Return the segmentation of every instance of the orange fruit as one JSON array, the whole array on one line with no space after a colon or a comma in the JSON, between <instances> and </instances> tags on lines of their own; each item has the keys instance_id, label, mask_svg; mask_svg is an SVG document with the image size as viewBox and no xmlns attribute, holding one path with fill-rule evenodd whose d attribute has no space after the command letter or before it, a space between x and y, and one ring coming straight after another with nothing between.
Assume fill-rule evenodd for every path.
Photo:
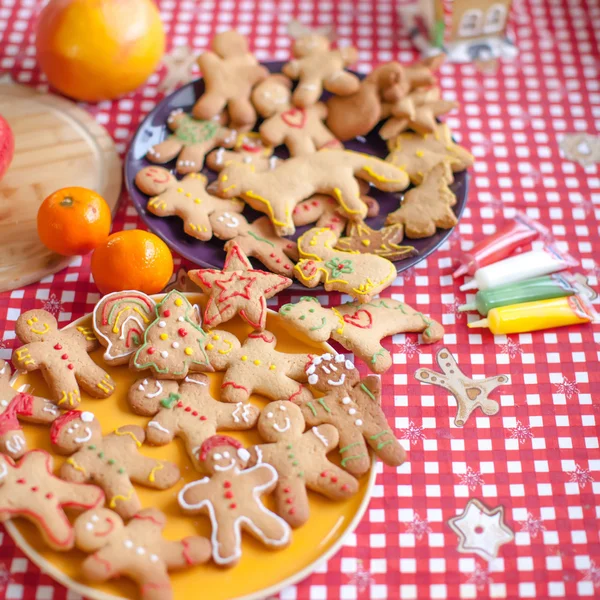
<instances>
[{"instance_id":1,"label":"orange fruit","mask_svg":"<svg viewBox=\"0 0 600 600\"><path fill-rule=\"evenodd\" d=\"M61 255L70 256L87 254L109 236L111 224L111 211L104 198L92 190L81 187L67 187L59 190L47 197L40 206L37 216L37 229L39 237L43 244L51 250Z\"/></svg>"},{"instance_id":2,"label":"orange fruit","mask_svg":"<svg viewBox=\"0 0 600 600\"><path fill-rule=\"evenodd\" d=\"M38 63L52 86L64 94L78 100L93 102L105 99L112 99L136 89L153 73L165 50L165 35L158 10L152 0L50 0L40 14L36 34L36 50Z\"/></svg>"},{"instance_id":3,"label":"orange fruit","mask_svg":"<svg viewBox=\"0 0 600 600\"><path fill-rule=\"evenodd\" d=\"M158 293L166 286L173 273L173 260L171 252L167 245L155 234L141 230L125 230L111 234L101 245L95 249L91 259L91 271L97 286L103 295L114 291L131 290L136 290L149 294Z\"/></svg>"}]
</instances>

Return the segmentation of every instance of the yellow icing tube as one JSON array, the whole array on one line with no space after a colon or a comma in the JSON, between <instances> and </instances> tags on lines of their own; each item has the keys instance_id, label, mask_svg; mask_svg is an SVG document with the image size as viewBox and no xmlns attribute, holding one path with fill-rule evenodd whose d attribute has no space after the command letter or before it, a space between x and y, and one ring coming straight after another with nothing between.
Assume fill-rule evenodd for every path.
<instances>
[{"instance_id":1,"label":"yellow icing tube","mask_svg":"<svg viewBox=\"0 0 600 600\"><path fill-rule=\"evenodd\" d=\"M469 328L479 328L488 327L493 334L503 334L522 333L571 325L591 322L597 320L595 311L585 299L577 295L567 297L557 298L499 307L490 310L486 318L468 324Z\"/></svg>"}]
</instances>

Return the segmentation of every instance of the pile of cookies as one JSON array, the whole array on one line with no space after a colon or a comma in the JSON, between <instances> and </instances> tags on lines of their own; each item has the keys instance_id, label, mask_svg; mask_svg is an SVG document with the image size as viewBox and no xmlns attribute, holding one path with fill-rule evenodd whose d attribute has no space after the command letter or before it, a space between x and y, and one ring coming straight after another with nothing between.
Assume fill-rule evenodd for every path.
<instances>
[{"instance_id":1,"label":"pile of cookies","mask_svg":"<svg viewBox=\"0 0 600 600\"><path fill-rule=\"evenodd\" d=\"M234 243L229 249L224 270L198 269L187 274L205 291L202 311L175 289L158 302L137 291L114 292L101 299L93 311L93 327L73 326L59 331L55 317L43 310L31 310L18 317L15 333L23 345L14 350L13 363L20 372L40 371L48 384L47 400L12 388L8 363L0 365L2 396L0 424L0 520L22 516L33 522L51 548L63 551L76 547L88 554L80 572L91 581L102 581L124 575L138 581L143 598L166 599L173 597L168 571L213 560L218 566L234 566L242 555L241 532L245 530L269 548L283 548L292 541L292 529L303 525L310 517L307 489L339 501L358 492L358 478L370 470L370 450L388 465L401 465L406 456L381 407L381 382L377 375L360 376L352 361L340 354L291 354L277 351L275 335L267 330L266 300L292 284L288 277L254 269L240 246ZM420 332L426 344L443 338L442 325L399 301L384 299L325 308L314 298L305 298L280 310L287 327L320 342L333 339L362 359L373 372L382 373L391 366L391 354L380 345L383 337L404 331ZM196 535L176 542L161 539L167 517L155 508L143 508L134 484L156 489L169 489L180 481L180 467L168 461L149 458L139 451L143 443L158 446L168 444L179 436L200 476L177 492L180 510L189 515L203 514L211 521L211 540ZM104 399L114 395L116 384L104 366L129 368L140 376L125 393L131 412L148 418L145 428L128 424L105 436L93 412L78 410L82 391L92 398ZM19 419L50 424L50 441L55 452L68 457L55 475L51 455L40 449L29 450ZM248 448L220 431L256 429L263 443ZM238 314L252 330L243 341L222 326ZM224 372L218 400L210 395L206 372ZM103 345L105 365L95 363L88 353ZM249 400L256 393L270 400L262 411ZM266 508L260 497L274 493L275 511ZM64 512L65 506L81 512L72 523ZM331 462L327 455L338 448L338 462Z\"/></svg>"},{"instance_id":2,"label":"pile of cookies","mask_svg":"<svg viewBox=\"0 0 600 600\"><path fill-rule=\"evenodd\" d=\"M167 124L173 134L147 151L146 159L157 166L174 160L177 177L163 167L147 166L136 175L135 184L148 198L147 210L160 217L177 216L183 220L185 233L203 242L215 237L227 241L226 250L236 243L276 274L296 277L303 285L348 293L363 303L393 283L397 271L392 262L414 255L414 247L400 245L404 238L414 239L432 236L438 228L449 229L458 222L452 208L457 199L449 186L455 173L473 164L473 157L453 141L449 128L435 119L456 107L456 103L441 100L434 74L441 61L435 58L407 67L393 61L379 66L362 80L345 69L358 58L355 48L332 49L328 37L317 32L302 31L294 41L292 51L295 58L283 66L282 73L271 74L248 50L247 39L233 30L215 35L210 50L198 58L205 89L188 114L180 109L170 113ZM370 186L386 192L400 193L413 184L411 189L398 197L398 208L388 215L385 228L373 231L363 220L378 213L378 203L368 196ZM367 135L383 120L379 135L386 140L391 154L385 159L344 149L343 141ZM241 214L246 204L266 215L250 222ZM289 239L300 225L315 225L295 242ZM219 174L217 180L209 184L209 177L199 172L206 166ZM284 159L272 155L285 145L290 158ZM323 89L332 94L325 103L321 101Z\"/></svg>"}]
</instances>

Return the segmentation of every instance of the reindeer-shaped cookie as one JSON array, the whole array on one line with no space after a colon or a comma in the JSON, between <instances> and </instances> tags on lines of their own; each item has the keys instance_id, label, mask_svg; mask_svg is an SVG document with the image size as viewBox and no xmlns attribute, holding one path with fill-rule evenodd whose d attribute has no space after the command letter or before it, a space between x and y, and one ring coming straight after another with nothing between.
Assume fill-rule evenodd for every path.
<instances>
[{"instance_id":1,"label":"reindeer-shaped cookie","mask_svg":"<svg viewBox=\"0 0 600 600\"><path fill-rule=\"evenodd\" d=\"M140 427L131 425L118 428L111 434L103 436L99 422L91 412L74 410L62 415L52 425L50 436L53 447L58 453L70 456L63 464L60 470L60 477L68 481L77 482L94 481L103 488L107 495L108 505L124 518L130 518L141 509L141 504L131 481L156 489L167 489L179 480L179 469L174 463L144 457L139 451L145 437L144 430Z\"/></svg>"},{"instance_id":2,"label":"reindeer-shaped cookie","mask_svg":"<svg viewBox=\"0 0 600 600\"><path fill-rule=\"evenodd\" d=\"M256 210L266 213L271 219L278 234L282 236L294 234L295 230L292 214L297 204L317 193L328 194L337 200L343 213L351 219L363 219L367 213L367 207L360 197L360 189L355 177L369 182L378 189L385 191L401 191L409 185L409 179L405 172L391 164L371 156L350 151L328 149L314 154L292 158L281 163L275 169L265 172L255 172L252 167L242 164L232 164L220 173L218 181L218 194L226 198L241 197Z\"/></svg>"},{"instance_id":3,"label":"reindeer-shaped cookie","mask_svg":"<svg viewBox=\"0 0 600 600\"><path fill-rule=\"evenodd\" d=\"M259 128L259 132L264 143L274 147L285 144L291 156L299 156L313 153L322 148L342 147L341 143L337 140L324 124L323 120L327 117L327 109L324 103L317 103L306 108L294 107L291 103L291 91L292 83L287 77L276 74L269 77L255 88L252 94L253 103L260 115L265 119Z\"/></svg>"},{"instance_id":4,"label":"reindeer-shaped cookie","mask_svg":"<svg viewBox=\"0 0 600 600\"><path fill-rule=\"evenodd\" d=\"M172 441L176 435L182 438L192 462L197 462L199 449L204 440L214 435L221 430L247 430L253 428L259 416L259 409L249 403L237 402L235 405L217 401L209 394L208 378L201 374L187 376L182 383L152 379L138 379L131 387L128 396L128 401L135 414L152 417L146 427L146 442L153 445L163 445Z\"/></svg>"},{"instance_id":5,"label":"reindeer-shaped cookie","mask_svg":"<svg viewBox=\"0 0 600 600\"><path fill-rule=\"evenodd\" d=\"M53 457L42 449L35 449L26 453L17 464L8 456L0 453L0 522L21 516L34 524L45 542L53 549L63 551L70 550L74 545L74 531L62 507L68 507L83 510L96 507L104 502L105 497L103 491L94 485L66 482L53 474Z\"/></svg>"},{"instance_id":6,"label":"reindeer-shaped cookie","mask_svg":"<svg viewBox=\"0 0 600 600\"><path fill-rule=\"evenodd\" d=\"M147 508L134 515L130 522L126 525L118 514L106 508L100 508L83 513L77 518L74 524L76 547L87 553L93 553L80 565L83 576L93 581L105 581L123 576L128 577L138 583L140 590L140 597L144 600L172 600L173 592L168 571L183 569L209 561L211 554L211 547L208 539L198 536L191 536L178 541L173 541L163 538L162 533L167 521L166 516L156 508Z\"/></svg>"},{"instance_id":7,"label":"reindeer-shaped cookie","mask_svg":"<svg viewBox=\"0 0 600 600\"><path fill-rule=\"evenodd\" d=\"M227 252L233 244L237 244L247 256L256 258L268 268L270 272L290 277L292 273L293 267L298 258L298 249L296 243L284 238L279 237L276 233L271 222L267 216L260 217L250 224L242 214L223 211L211 213L210 220L214 235L218 238L224 240L229 240L224 248Z\"/></svg>"},{"instance_id":8,"label":"reindeer-shaped cookie","mask_svg":"<svg viewBox=\"0 0 600 600\"><path fill-rule=\"evenodd\" d=\"M60 412L56 405L48 400L24 392L20 392L13 388L10 366L5 360L0 360L0 452L4 453L14 459L20 458L27 450L27 443L19 419L23 419L30 422L48 424L52 422L59 416Z\"/></svg>"},{"instance_id":9,"label":"reindeer-shaped cookie","mask_svg":"<svg viewBox=\"0 0 600 600\"><path fill-rule=\"evenodd\" d=\"M275 348L277 341L275 336L267 331L250 333L242 345L232 333L220 330L213 330L209 334L205 349L212 367L217 371L225 371L221 388L221 400L228 402L246 402L253 393L261 394L271 399L312 399L312 393L300 383L306 381L305 367L313 357L309 354L294 354L278 352Z\"/></svg>"},{"instance_id":10,"label":"reindeer-shaped cookie","mask_svg":"<svg viewBox=\"0 0 600 600\"><path fill-rule=\"evenodd\" d=\"M369 368L376 373L383 373L392 366L392 358L388 350L382 347L381 342L382 338L404 332L421 332L423 343L434 343L443 338L444 330L441 324L404 303L393 299L376 299L368 303L352 302L330 308L322 307L316 297L302 297L299 302L283 305L279 314L301 332L315 342L322 343L332 339L366 362Z\"/></svg>"},{"instance_id":11,"label":"reindeer-shaped cookie","mask_svg":"<svg viewBox=\"0 0 600 600\"><path fill-rule=\"evenodd\" d=\"M12 360L16 368L28 372L40 370L49 388L51 399L64 408L77 406L81 400L80 387L92 397L101 399L110 396L116 387L111 377L91 359L88 353L98 348L99 344L91 328L84 326L70 327L60 331L55 317L46 310L36 309L22 314L16 321L16 336L26 345L14 350Z\"/></svg>"},{"instance_id":12,"label":"reindeer-shaped cookie","mask_svg":"<svg viewBox=\"0 0 600 600\"><path fill-rule=\"evenodd\" d=\"M196 102L192 111L193 116L199 119L211 119L220 114L227 107L232 124L236 128L252 128L256 119L256 113L250 101L250 96L253 86L267 77L270 72L264 67L259 65L255 57L249 52L246 38L233 29L214 36L211 45L212 50L200 55L197 61L204 81L205 91Z\"/></svg>"},{"instance_id":13,"label":"reindeer-shaped cookie","mask_svg":"<svg viewBox=\"0 0 600 600\"><path fill-rule=\"evenodd\" d=\"M326 394L324 397L309 401L295 401L300 407L309 427L327 424L335 426L339 432L339 442L342 467L355 476L360 476L368 471L371 462L367 448L367 443L376 455L387 465L398 466L405 461L405 451L396 438L382 410L381 403L381 379L371 374L362 380L354 365L342 355L325 354L313 359L307 370L309 384L315 389Z\"/></svg>"},{"instance_id":14,"label":"reindeer-shaped cookie","mask_svg":"<svg viewBox=\"0 0 600 600\"><path fill-rule=\"evenodd\" d=\"M277 471L265 462L246 469L249 454L238 441L227 436L213 436L203 443L199 454L203 468L210 476L183 486L178 496L179 505L185 513L193 515L205 513L211 520L213 559L219 566L234 566L241 557L241 529L245 530L266 546L274 549L287 547L291 540L291 530L285 521L265 507L260 497L272 491L277 483Z\"/></svg>"},{"instance_id":15,"label":"reindeer-shaped cookie","mask_svg":"<svg viewBox=\"0 0 600 600\"><path fill-rule=\"evenodd\" d=\"M359 80L357 76L345 70L347 66L355 62L359 56L356 49L352 47L346 47L332 50L329 38L318 31L305 30L297 32L292 48L292 53L295 58L283 66L282 70L285 75L294 80L299 80L297 87L293 95L293 101L295 105L302 108L310 106L318 102L324 89L334 94L344 96L356 92L359 88Z\"/></svg>"},{"instance_id":16,"label":"reindeer-shaped cookie","mask_svg":"<svg viewBox=\"0 0 600 600\"><path fill-rule=\"evenodd\" d=\"M335 427L327 424L313 427L304 433L305 420L299 407L287 401L277 401L269 404L262 410L258 423L258 432L266 443L251 448L250 453L255 455L257 462L266 462L275 468L279 476L275 490L276 512L293 527L299 527L309 519L309 506L307 494L307 488L334 500L344 500L358 491L358 483L355 478L329 461L326 455L337 447L339 435Z\"/></svg>"},{"instance_id":17,"label":"reindeer-shaped cookie","mask_svg":"<svg viewBox=\"0 0 600 600\"><path fill-rule=\"evenodd\" d=\"M396 266L387 259L377 255L346 252L334 248L339 236L336 232L328 228L313 228L298 238L298 247L301 258L294 269L294 273L299 281L307 287L313 288L322 283L327 291L333 290L346 293L363 302L369 302L373 297L392 284L397 275Z\"/></svg>"},{"instance_id":18,"label":"reindeer-shaped cookie","mask_svg":"<svg viewBox=\"0 0 600 600\"><path fill-rule=\"evenodd\" d=\"M135 180L137 187L145 194L151 196L147 205L148 211L160 217L177 216L183 220L185 233L197 239L205 241L210 240L213 234L209 216L216 211L228 211L232 213L240 213L245 206L242 202L235 200L225 200L211 195L206 191L207 179L203 174L191 173L185 176L182 180L178 180L168 171L161 167L145 167L137 173Z\"/></svg>"},{"instance_id":19,"label":"reindeer-shaped cookie","mask_svg":"<svg viewBox=\"0 0 600 600\"><path fill-rule=\"evenodd\" d=\"M174 133L165 140L150 147L146 155L148 161L158 164L164 164L177 157L176 170L178 174L185 174L197 172L203 168L206 154L220 145L231 146L235 141L235 132L222 126L227 121L223 116L207 121L195 119L181 109L176 109L168 116L167 125Z\"/></svg>"}]
</instances>

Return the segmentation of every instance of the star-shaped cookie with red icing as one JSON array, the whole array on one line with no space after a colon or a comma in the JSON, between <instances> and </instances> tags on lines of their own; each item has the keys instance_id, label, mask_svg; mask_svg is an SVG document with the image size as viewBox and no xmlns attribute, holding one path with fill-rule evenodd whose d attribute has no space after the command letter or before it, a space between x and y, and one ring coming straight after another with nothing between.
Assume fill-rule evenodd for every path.
<instances>
[{"instance_id":1,"label":"star-shaped cookie with red icing","mask_svg":"<svg viewBox=\"0 0 600 600\"><path fill-rule=\"evenodd\" d=\"M232 244L228 251L223 270L201 269L189 271L187 276L208 295L208 300L204 313L203 325L210 330L231 319L237 314L257 331L265 328L267 309L266 300L270 298L291 285L292 279L279 275L254 269L249 260L238 244Z\"/></svg>"}]
</instances>

